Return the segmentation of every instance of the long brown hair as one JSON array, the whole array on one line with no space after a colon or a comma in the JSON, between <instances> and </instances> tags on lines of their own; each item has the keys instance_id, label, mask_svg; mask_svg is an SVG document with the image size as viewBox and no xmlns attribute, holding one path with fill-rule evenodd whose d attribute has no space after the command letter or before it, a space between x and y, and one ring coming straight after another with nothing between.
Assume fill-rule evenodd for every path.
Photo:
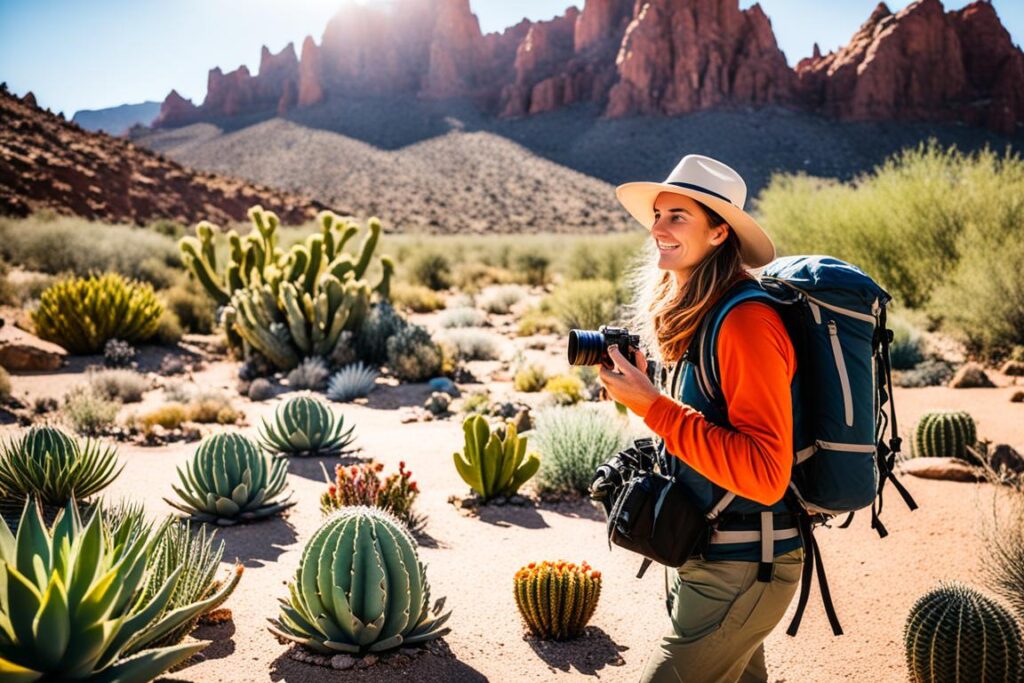
<instances>
[{"instance_id":1,"label":"long brown hair","mask_svg":"<svg viewBox=\"0 0 1024 683\"><path fill-rule=\"evenodd\" d=\"M704 316L724 292L740 278L754 279L743 266L737 237L730 226L726 240L715 248L693 271L687 282L680 287L673 272L661 270L657 267L656 246L653 239L647 245L648 252L633 275L634 292L636 293L631 324L649 350L657 355L664 364L676 363L683 355ZM722 217L698 201L712 228L727 223Z\"/></svg>"}]
</instances>

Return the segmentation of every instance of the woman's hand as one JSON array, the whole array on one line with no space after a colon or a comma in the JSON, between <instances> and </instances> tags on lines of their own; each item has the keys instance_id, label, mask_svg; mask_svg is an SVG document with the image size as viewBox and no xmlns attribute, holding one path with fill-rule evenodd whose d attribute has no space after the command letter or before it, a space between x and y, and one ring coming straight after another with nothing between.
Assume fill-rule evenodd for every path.
<instances>
[{"instance_id":1,"label":"woman's hand","mask_svg":"<svg viewBox=\"0 0 1024 683\"><path fill-rule=\"evenodd\" d=\"M609 396L614 400L624 405L640 417L645 417L650 407L661 394L646 376L647 366L646 358L641 354L636 354L638 366L634 366L622 355L617 346L609 346L608 353L614 364L614 370L602 365L599 371L599 379Z\"/></svg>"}]
</instances>

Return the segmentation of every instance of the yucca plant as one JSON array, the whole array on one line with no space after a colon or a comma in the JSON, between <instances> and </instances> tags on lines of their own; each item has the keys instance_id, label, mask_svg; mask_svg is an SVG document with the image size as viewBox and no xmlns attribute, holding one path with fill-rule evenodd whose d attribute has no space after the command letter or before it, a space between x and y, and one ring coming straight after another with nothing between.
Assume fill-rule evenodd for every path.
<instances>
[{"instance_id":1,"label":"yucca plant","mask_svg":"<svg viewBox=\"0 0 1024 683\"><path fill-rule=\"evenodd\" d=\"M464 449L453 454L455 465L460 476L485 502L499 496L511 496L539 470L540 460L535 454L526 452L527 438L518 436L514 424L510 422L506 424L504 436L492 431L485 418L479 415L473 415L466 418L463 423Z\"/></svg>"},{"instance_id":2,"label":"yucca plant","mask_svg":"<svg viewBox=\"0 0 1024 683\"><path fill-rule=\"evenodd\" d=\"M998 603L972 588L956 583L943 583L916 601L911 610L904 630L904 641L910 678L915 683L936 683L965 681L992 682L1020 681L1024 664L1020 630L1012 615Z\"/></svg>"},{"instance_id":3,"label":"yucca plant","mask_svg":"<svg viewBox=\"0 0 1024 683\"><path fill-rule=\"evenodd\" d=\"M114 338L131 342L145 341L156 333L163 307L150 284L128 280L116 273L59 280L40 294L40 302L32 317L37 335L44 339L57 343L72 353L81 354L100 353L107 341Z\"/></svg>"},{"instance_id":4,"label":"yucca plant","mask_svg":"<svg viewBox=\"0 0 1024 683\"><path fill-rule=\"evenodd\" d=\"M0 676L6 681L115 681L119 683L146 683L203 648L205 643L180 645L145 650L129 656L123 656L141 638L157 639L183 625L221 598L219 594L172 611L165 611L184 568L176 567L148 600L140 601L146 577L147 559L157 539L150 531L113 536L105 531L102 511L95 512L84 525L73 500L69 502L50 529L45 526L37 502L30 500L25 505L16 536L0 524L0 561L5 579L0 584Z\"/></svg>"},{"instance_id":5,"label":"yucca plant","mask_svg":"<svg viewBox=\"0 0 1024 683\"><path fill-rule=\"evenodd\" d=\"M520 569L514 576L514 593L517 606L530 632L541 639L566 640L579 636L596 609L601 589L601 574L584 562L580 565L563 561L553 562L546 561L538 563L534 562Z\"/></svg>"},{"instance_id":6,"label":"yucca plant","mask_svg":"<svg viewBox=\"0 0 1024 683\"><path fill-rule=\"evenodd\" d=\"M407 529L391 513L375 508L359 506L342 508L327 519L305 546L294 580L289 586L290 599L282 600L279 618L272 621L271 632L322 654L379 652L420 643L443 636L451 630L444 626L451 612L442 613L443 599L430 608L430 592L423 565L417 554L415 542Z\"/></svg>"},{"instance_id":7,"label":"yucca plant","mask_svg":"<svg viewBox=\"0 0 1024 683\"><path fill-rule=\"evenodd\" d=\"M108 486L120 473L115 448L102 446L99 442L90 440L81 443L61 430L46 426L37 426L30 429L23 437L0 444L0 497L21 500L34 496L47 506L63 506L73 497L83 500Z\"/></svg>"},{"instance_id":8,"label":"yucca plant","mask_svg":"<svg viewBox=\"0 0 1024 683\"><path fill-rule=\"evenodd\" d=\"M281 497L286 488L287 463L262 452L252 440L238 433L220 433L205 437L187 467L177 469L182 487L171 485L181 501L164 500L197 521L227 525L261 519L277 513L293 505L290 496Z\"/></svg>"},{"instance_id":9,"label":"yucca plant","mask_svg":"<svg viewBox=\"0 0 1024 683\"><path fill-rule=\"evenodd\" d=\"M375 387L375 383L379 373L375 370L358 361L343 368L333 375L328 384L326 395L329 400L340 402L347 402L357 398L366 397Z\"/></svg>"},{"instance_id":10,"label":"yucca plant","mask_svg":"<svg viewBox=\"0 0 1024 683\"><path fill-rule=\"evenodd\" d=\"M926 414L920 419L915 429L912 445L915 457L951 457L973 462L977 459L968 451L968 447L974 446L977 440L976 424L973 418L965 411L934 411Z\"/></svg>"},{"instance_id":11,"label":"yucca plant","mask_svg":"<svg viewBox=\"0 0 1024 683\"><path fill-rule=\"evenodd\" d=\"M354 426L345 431L344 416L336 417L330 408L323 402L311 396L295 396L277 408L272 425L264 419L260 431L260 439L266 451L283 456L338 456L353 442Z\"/></svg>"}]
</instances>

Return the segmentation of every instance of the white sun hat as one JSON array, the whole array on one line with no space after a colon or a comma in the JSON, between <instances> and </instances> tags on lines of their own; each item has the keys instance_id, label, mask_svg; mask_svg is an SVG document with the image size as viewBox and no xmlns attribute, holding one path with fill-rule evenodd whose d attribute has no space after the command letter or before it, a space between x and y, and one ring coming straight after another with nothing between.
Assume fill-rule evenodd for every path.
<instances>
[{"instance_id":1,"label":"white sun hat","mask_svg":"<svg viewBox=\"0 0 1024 683\"><path fill-rule=\"evenodd\" d=\"M661 192L669 192L689 197L705 205L721 216L735 232L739 241L742 262L749 268L760 268L775 259L775 246L766 231L743 209L746 197L746 184L736 171L722 162L706 156L693 154L683 157L664 182L629 182L616 187L616 197L631 215L650 231L654 223L654 201Z\"/></svg>"}]
</instances>

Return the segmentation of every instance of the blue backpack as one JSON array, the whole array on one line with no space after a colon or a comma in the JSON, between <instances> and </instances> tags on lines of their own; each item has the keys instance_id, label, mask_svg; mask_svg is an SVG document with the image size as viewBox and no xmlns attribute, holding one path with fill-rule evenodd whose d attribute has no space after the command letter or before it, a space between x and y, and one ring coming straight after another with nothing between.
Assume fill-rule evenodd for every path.
<instances>
[{"instance_id":1,"label":"blue backpack","mask_svg":"<svg viewBox=\"0 0 1024 683\"><path fill-rule=\"evenodd\" d=\"M840 528L848 527L855 511L871 506L872 526L882 538L888 533L879 519L884 485L890 481L912 511L917 505L892 472L901 445L893 403L889 346L894 336L886 327L886 307L892 297L856 266L828 256L791 256L776 259L762 269L759 281L731 289L709 312L695 341L698 384L706 397L725 410L720 387L716 353L717 336L726 312L743 301L756 300L771 304L783 320L797 356L797 384L794 388L794 465L788 498L797 513L805 550L804 572L797 609L787 633L796 634L809 594L813 568L816 572L827 615L836 636L842 633L832 602L813 528L840 514L850 513ZM891 438L884 439L887 427Z\"/></svg>"}]
</instances>

